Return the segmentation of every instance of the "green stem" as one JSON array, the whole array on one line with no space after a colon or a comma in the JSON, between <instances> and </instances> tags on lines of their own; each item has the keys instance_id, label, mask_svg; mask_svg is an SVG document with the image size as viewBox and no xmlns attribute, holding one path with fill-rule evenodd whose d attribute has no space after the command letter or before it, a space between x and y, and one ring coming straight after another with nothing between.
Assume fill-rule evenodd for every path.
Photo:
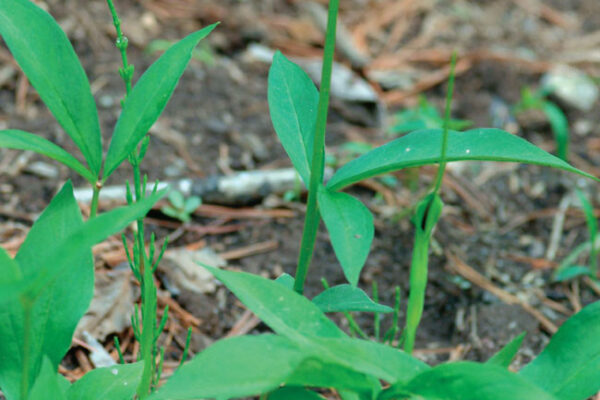
<instances>
[{"instance_id":1,"label":"green stem","mask_svg":"<svg viewBox=\"0 0 600 400\"><path fill-rule=\"evenodd\" d=\"M429 242L430 236L417 227L417 231L414 245L411 265L410 282L410 290L407 310L404 347L405 352L411 354L413 350L416 336L416 332L422 316L423 311L428 272L428 258Z\"/></svg>"},{"instance_id":2,"label":"green stem","mask_svg":"<svg viewBox=\"0 0 600 400\"><path fill-rule=\"evenodd\" d=\"M378 343L380 339L380 313L376 312L374 314L374 331L375 339ZM379 303L379 299L377 282L373 280L372 286L372 290L373 300L377 303Z\"/></svg>"},{"instance_id":3,"label":"green stem","mask_svg":"<svg viewBox=\"0 0 600 400\"><path fill-rule=\"evenodd\" d=\"M295 291L302 294L304 289L304 285L313 254L320 218L317 201L317 190L323 182L324 169L325 139L326 128L330 94L332 69L334 56L337 24L337 18L339 7L339 0L330 0L329 7L327 28L322 69L321 82L313 148L307 208L304 229L302 237L294 286Z\"/></svg>"},{"instance_id":4,"label":"green stem","mask_svg":"<svg viewBox=\"0 0 600 400\"><path fill-rule=\"evenodd\" d=\"M157 303L157 294L153 279L152 260L148 259L145 251L144 230L144 222L142 218L137 220L137 232L135 238L136 244L139 276L141 277L142 305L141 304L142 323L140 343L141 355L144 365L141 381L137 389L138 399L143 400L151 393L152 381L156 367L155 357L156 353L156 335L157 319L156 315ZM122 78L125 83L127 96L131 93L134 67L128 63L127 53L128 41L121 31L121 23L112 0L107 0L117 34L116 46L121 54L123 66L119 71ZM134 181L135 201L137 202L144 198L146 189L145 179L142 183L140 166L141 156L135 151L128 157L134 173Z\"/></svg>"},{"instance_id":5,"label":"green stem","mask_svg":"<svg viewBox=\"0 0 600 400\"><path fill-rule=\"evenodd\" d=\"M451 66L448 84L448 88L445 107L445 115L443 129L443 136L442 140L440 161L433 191L435 192L439 192L445 171L447 154L448 140L448 134L451 110L451 106L453 94L455 77L455 71L457 56L456 50L452 55L451 62Z\"/></svg>"},{"instance_id":6,"label":"green stem","mask_svg":"<svg viewBox=\"0 0 600 400\"><path fill-rule=\"evenodd\" d=\"M456 60L457 56L455 51L452 56L445 111L443 134L441 146L440 164L438 170L433 190L419 203L415 220L416 229L410 273L410 290L407 309L406 324L404 332L404 350L410 354L414 349L416 334L423 312L424 306L428 272L428 258L429 246L432 232L439 218L443 204L439 197L439 193L445 171L447 158L448 136L452 99L454 87Z\"/></svg>"},{"instance_id":7,"label":"green stem","mask_svg":"<svg viewBox=\"0 0 600 400\"><path fill-rule=\"evenodd\" d=\"M102 184L100 178L96 183L93 188L93 195L91 205L90 215L90 219L96 217L97 213L98 206L99 200L99 194L102 187Z\"/></svg>"},{"instance_id":8,"label":"green stem","mask_svg":"<svg viewBox=\"0 0 600 400\"><path fill-rule=\"evenodd\" d=\"M133 66L128 63L127 50L128 44L128 40L123 34L121 28L121 22L119 18L115 8L112 0L106 0L111 13L113 19L113 23L115 27L117 35L117 39L115 43L121 54L123 66L119 71L121 76L125 83L126 87L126 93L129 94L132 88Z\"/></svg>"}]
</instances>

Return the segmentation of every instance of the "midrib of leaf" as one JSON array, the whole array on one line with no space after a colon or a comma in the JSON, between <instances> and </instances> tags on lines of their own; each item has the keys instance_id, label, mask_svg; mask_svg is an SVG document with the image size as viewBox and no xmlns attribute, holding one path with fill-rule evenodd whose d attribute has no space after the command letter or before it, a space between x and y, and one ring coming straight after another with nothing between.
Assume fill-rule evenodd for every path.
<instances>
[{"instance_id":1,"label":"midrib of leaf","mask_svg":"<svg viewBox=\"0 0 600 400\"><path fill-rule=\"evenodd\" d=\"M89 147L87 142L83 139L84 137L82 133L78 128L74 121L73 116L63 101L60 95L55 96L69 119L76 134L82 145L90 156L94 155L93 154ZM45 74L40 74L41 77L47 85L51 87L54 93L59 93L51 79L50 81ZM45 71L45 67L39 63L34 57L32 63L38 71ZM25 46L30 53L35 53L26 41L20 41L25 44ZM93 170L97 174L96 168L92 165L90 165L90 160L85 159L89 168ZM8 24L10 28L13 32L17 31L14 24L10 23L10 18ZM63 128L68 134L67 128L63 126ZM51 108L47 106L49 110Z\"/></svg>"}]
</instances>

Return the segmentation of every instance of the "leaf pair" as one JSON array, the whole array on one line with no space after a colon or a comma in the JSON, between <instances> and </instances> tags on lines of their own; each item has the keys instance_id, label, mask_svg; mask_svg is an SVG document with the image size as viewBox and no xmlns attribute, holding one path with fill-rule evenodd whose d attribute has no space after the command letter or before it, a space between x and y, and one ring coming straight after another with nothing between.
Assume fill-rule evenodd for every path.
<instances>
[{"instance_id":1,"label":"leaf pair","mask_svg":"<svg viewBox=\"0 0 600 400\"><path fill-rule=\"evenodd\" d=\"M0 0L0 33L16 60L51 112L82 153L87 163L87 169L74 157L51 142L33 134L16 130L0 130L0 147L34 151L60 162L69 167L93 184L99 179L102 166L102 142L97 110L87 77L66 35L52 17L29 0ZM124 108L115 128L104 166L104 180L106 180L136 147L163 110L191 57L192 52L196 45L213 30L216 25L212 25L190 35L171 47L145 72L125 102Z\"/></svg>"},{"instance_id":2,"label":"leaf pair","mask_svg":"<svg viewBox=\"0 0 600 400\"><path fill-rule=\"evenodd\" d=\"M272 66L269 73L268 99L271 118L275 130L283 146L304 183L308 187L311 177L311 166L319 93L309 76L298 66L277 51L274 57ZM357 285L358 279L369 252L374 233L373 218L370 212L361 202L346 194L329 191L324 188L319 188L318 201L322 217L330 234L332 245L346 277L353 286Z\"/></svg>"},{"instance_id":3,"label":"leaf pair","mask_svg":"<svg viewBox=\"0 0 600 400\"><path fill-rule=\"evenodd\" d=\"M20 399L22 391L31 388L40 370L43 358L47 357L55 370L71 344L71 339L77 323L86 310L93 295L93 263L91 247L108 236L122 229L131 221L144 215L164 192L159 193L131 206L116 209L84 223L73 194L72 184L68 182L54 198L33 226L15 258L11 259L4 251L0 249L0 267L3 277L0 281L0 287L10 289L0 295L0 338L0 386L9 398Z\"/></svg>"}]
</instances>

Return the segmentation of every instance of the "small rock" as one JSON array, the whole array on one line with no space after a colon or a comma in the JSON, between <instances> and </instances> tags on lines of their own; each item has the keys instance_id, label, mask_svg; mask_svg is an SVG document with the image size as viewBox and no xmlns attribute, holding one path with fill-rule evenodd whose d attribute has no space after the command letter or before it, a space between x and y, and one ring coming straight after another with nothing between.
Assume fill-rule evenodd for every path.
<instances>
[{"instance_id":1,"label":"small rock","mask_svg":"<svg viewBox=\"0 0 600 400\"><path fill-rule=\"evenodd\" d=\"M599 90L595 83L585 73L578 69L564 65L559 65L551 70L542 77L542 86L566 103L582 111L590 111L594 105L599 95Z\"/></svg>"}]
</instances>

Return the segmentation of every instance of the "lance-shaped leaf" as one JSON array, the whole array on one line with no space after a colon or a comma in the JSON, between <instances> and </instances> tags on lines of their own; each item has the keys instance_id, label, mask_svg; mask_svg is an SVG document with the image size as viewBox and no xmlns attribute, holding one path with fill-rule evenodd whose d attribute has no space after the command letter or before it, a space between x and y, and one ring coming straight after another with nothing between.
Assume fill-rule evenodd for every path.
<instances>
[{"instance_id":1,"label":"lance-shaped leaf","mask_svg":"<svg viewBox=\"0 0 600 400\"><path fill-rule=\"evenodd\" d=\"M513 339L505 346L490 358L486 363L491 364L497 365L506 368L508 368L516 355L526 335L526 332L524 332L519 335Z\"/></svg>"},{"instance_id":2,"label":"lance-shaped leaf","mask_svg":"<svg viewBox=\"0 0 600 400\"><path fill-rule=\"evenodd\" d=\"M70 346L72 334L78 321L86 310L93 293L93 267L91 247L108 236L124 228L128 223L143 216L165 192L160 192L133 205L116 209L83 223L69 181L54 199L34 225L16 257L27 285L18 300L12 301L0 308L0 334L5 340L0 341L0 385L9 398L20 398L21 379L25 379L31 385L31 380L38 374L42 355L47 355L56 367Z\"/></svg>"},{"instance_id":3,"label":"lance-shaped leaf","mask_svg":"<svg viewBox=\"0 0 600 400\"><path fill-rule=\"evenodd\" d=\"M75 256L77 249L90 248L111 235L120 231L133 221L144 217L156 202L165 195L168 189L164 189L131 205L117 208L96 217L87 221L79 228L48 253L45 259L44 268L39 271L28 284L26 294L28 298L37 296L40 292L44 291L49 282L55 280L63 273L69 270L69 266L76 262Z\"/></svg>"},{"instance_id":4,"label":"lance-shaped leaf","mask_svg":"<svg viewBox=\"0 0 600 400\"><path fill-rule=\"evenodd\" d=\"M224 399L246 397L272 391L285 384L322 387L349 388L356 391L372 393L379 390L379 381L333 361L318 348L302 348L292 341L282 336L267 334L265 335L233 337L219 341L205 350L179 369L149 400L187 400L199 398L215 398Z\"/></svg>"},{"instance_id":5,"label":"lance-shaped leaf","mask_svg":"<svg viewBox=\"0 0 600 400\"><path fill-rule=\"evenodd\" d=\"M332 246L346 277L352 286L356 286L362 269L369 253L374 234L373 216L366 206L348 194L331 191L321 187L318 192L318 201L321 214L330 235Z\"/></svg>"},{"instance_id":6,"label":"lance-shaped leaf","mask_svg":"<svg viewBox=\"0 0 600 400\"><path fill-rule=\"evenodd\" d=\"M217 342L199 354L194 359L182 366L149 400L169 400L203 398L236 398L259 394L276 389L288 378L303 360L304 356L298 348L286 338L273 335L260 335L256 336L243 336L226 339Z\"/></svg>"},{"instance_id":7,"label":"lance-shaped leaf","mask_svg":"<svg viewBox=\"0 0 600 400\"><path fill-rule=\"evenodd\" d=\"M558 400L559 398L548 393L516 374L496 365L467 362L454 362L441 365L426 371L418 375L407 384L395 384L382 393L377 400L388 400L408 397L413 398L433 400L505 400L509 399L520 400Z\"/></svg>"},{"instance_id":8,"label":"lance-shaped leaf","mask_svg":"<svg viewBox=\"0 0 600 400\"><path fill-rule=\"evenodd\" d=\"M44 291L25 301L22 295L5 304L0 309L0 335L3 339L0 343L0 385L9 398L20 398L22 388L31 387L40 370L43 356L47 356L52 363L53 369L57 367L70 346L72 335L79 320L85 312L93 295L93 262L91 246L72 248L71 254L63 256L71 261L53 281L44 281ZM47 255L52 252L53 246L58 245L75 232L83 225L83 220L74 197L71 183L67 182L34 224L15 258L25 281L30 284L39 271L63 264L61 259L50 260Z\"/></svg>"},{"instance_id":9,"label":"lance-shaped leaf","mask_svg":"<svg viewBox=\"0 0 600 400\"><path fill-rule=\"evenodd\" d=\"M47 13L29 0L0 0L0 33L14 57L53 115L82 152L94 176L98 176L101 167L102 149L100 129L96 107L86 75L67 37L53 18Z\"/></svg>"},{"instance_id":10,"label":"lance-shaped leaf","mask_svg":"<svg viewBox=\"0 0 600 400\"><path fill-rule=\"evenodd\" d=\"M67 400L65 392L69 389L70 383L63 376L58 373L50 360L46 357L44 357L39 375L38 375L32 388L27 397L27 400L44 400L48 399L51 392L51 398L54 400Z\"/></svg>"},{"instance_id":11,"label":"lance-shaped leaf","mask_svg":"<svg viewBox=\"0 0 600 400\"><path fill-rule=\"evenodd\" d=\"M123 111L117 122L106 158L104 172L104 179L108 178L121 163L137 146L163 111L188 63L197 44L213 30L217 24L213 24L189 35L169 48L160 58L149 67L136 84L124 103Z\"/></svg>"},{"instance_id":12,"label":"lance-shaped leaf","mask_svg":"<svg viewBox=\"0 0 600 400\"><path fill-rule=\"evenodd\" d=\"M600 343L597 339L600 334L600 300L589 305L566 321L560 328L540 355L520 371L521 376L562 400L585 400L600 390Z\"/></svg>"},{"instance_id":13,"label":"lance-shaped leaf","mask_svg":"<svg viewBox=\"0 0 600 400\"><path fill-rule=\"evenodd\" d=\"M96 180L95 175L84 166L74 157L69 153L60 147L42 137L38 136L34 134L18 130L0 130L0 148L5 148L32 151L44 155L61 163L72 169L83 177L89 182L94 184Z\"/></svg>"},{"instance_id":14,"label":"lance-shaped leaf","mask_svg":"<svg viewBox=\"0 0 600 400\"><path fill-rule=\"evenodd\" d=\"M230 290L234 293L241 302L264 322L276 332L287 337L301 339L304 335L328 337L347 337L342 331L320 311L318 307L305 297L289 289L280 283L248 273L230 271L204 266Z\"/></svg>"},{"instance_id":15,"label":"lance-shaped leaf","mask_svg":"<svg viewBox=\"0 0 600 400\"><path fill-rule=\"evenodd\" d=\"M328 288L312 299L313 303L317 305L323 312L334 312L357 311L369 312L388 313L394 311L390 307L376 303L361 289L347 284L343 284Z\"/></svg>"},{"instance_id":16,"label":"lance-shaped leaf","mask_svg":"<svg viewBox=\"0 0 600 400\"><path fill-rule=\"evenodd\" d=\"M139 362L132 364L121 364L93 370L87 373L73 384L67 392L67 400L131 400L134 396L142 374L143 368L143 363Z\"/></svg>"},{"instance_id":17,"label":"lance-shaped leaf","mask_svg":"<svg viewBox=\"0 0 600 400\"><path fill-rule=\"evenodd\" d=\"M271 119L275 130L292 163L306 185L309 183L316 121L316 116L319 98L319 94L314 84L308 75L298 66L289 60L278 51L274 56L268 79L268 100Z\"/></svg>"},{"instance_id":18,"label":"lance-shaped leaf","mask_svg":"<svg viewBox=\"0 0 600 400\"><path fill-rule=\"evenodd\" d=\"M21 270L16 261L10 257L8 253L0 246L0 307L5 302L15 299L23 290L26 283L22 278Z\"/></svg>"},{"instance_id":19,"label":"lance-shaped leaf","mask_svg":"<svg viewBox=\"0 0 600 400\"><path fill-rule=\"evenodd\" d=\"M440 129L418 130L375 149L345 165L337 171L327 185L329 190L337 190L367 178L389 172L405 168L438 163L440 158L440 150L443 131ZM464 132L449 131L447 157L449 162L462 160L512 162L541 165L560 169L598 180L591 175L579 170L560 159L546 152L525 140L509 133L498 129L475 129Z\"/></svg>"}]
</instances>

